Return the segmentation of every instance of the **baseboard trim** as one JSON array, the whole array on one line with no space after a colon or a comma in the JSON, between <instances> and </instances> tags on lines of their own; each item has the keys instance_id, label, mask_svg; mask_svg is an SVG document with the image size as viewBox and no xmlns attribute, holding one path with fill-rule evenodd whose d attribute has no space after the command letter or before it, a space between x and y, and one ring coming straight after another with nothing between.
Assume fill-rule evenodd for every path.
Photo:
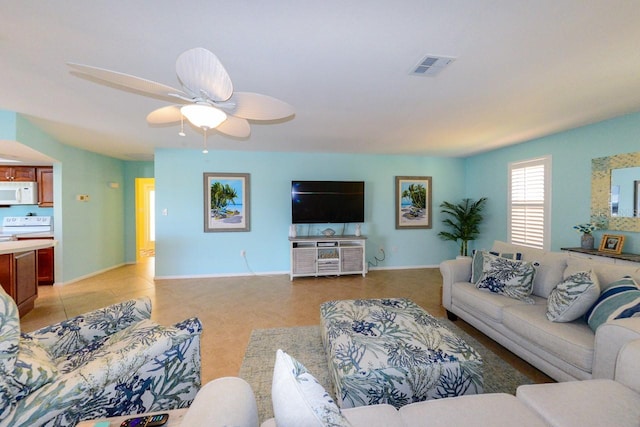
<instances>
[{"instance_id":1,"label":"baseboard trim","mask_svg":"<svg viewBox=\"0 0 640 427\"><path fill-rule=\"evenodd\" d=\"M121 263L101 270L96 271L86 275L80 276L71 280L64 282L58 282L54 283L54 286L66 286L73 283L92 277L106 272L123 266L127 264Z\"/></svg>"},{"instance_id":2,"label":"baseboard trim","mask_svg":"<svg viewBox=\"0 0 640 427\"><path fill-rule=\"evenodd\" d=\"M430 265L408 266L399 266L377 267L371 267L367 270L401 270L414 269L435 268L439 268L439 264L437 265Z\"/></svg>"},{"instance_id":3,"label":"baseboard trim","mask_svg":"<svg viewBox=\"0 0 640 427\"><path fill-rule=\"evenodd\" d=\"M286 271L261 272L251 273L247 272L237 273L206 274L196 275L178 275L154 276L154 280L163 280L184 279L213 278L236 277L266 276L283 275L290 275L290 271L286 270ZM403 270L414 269L435 268L439 268L439 265L423 265L421 266L401 266L379 267L372 267L367 271L376 270ZM318 277L323 277L326 275L318 275ZM311 278L315 276L307 276ZM325 276L331 276L330 274Z\"/></svg>"},{"instance_id":4,"label":"baseboard trim","mask_svg":"<svg viewBox=\"0 0 640 427\"><path fill-rule=\"evenodd\" d=\"M158 276L154 276L154 280L163 280L182 279L205 278L213 278L236 277L266 276L285 275L289 276L289 270L285 271L264 272L254 273L250 273L246 272L240 273L233 273L213 274L191 275L180 275Z\"/></svg>"}]
</instances>

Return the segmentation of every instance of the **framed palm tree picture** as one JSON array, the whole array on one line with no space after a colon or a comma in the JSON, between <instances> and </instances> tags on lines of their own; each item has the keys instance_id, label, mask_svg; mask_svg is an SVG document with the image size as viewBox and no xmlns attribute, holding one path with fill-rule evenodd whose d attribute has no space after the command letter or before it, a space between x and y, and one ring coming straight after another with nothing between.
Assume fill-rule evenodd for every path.
<instances>
[{"instance_id":1,"label":"framed palm tree picture","mask_svg":"<svg viewBox=\"0 0 640 427\"><path fill-rule=\"evenodd\" d=\"M213 232L250 231L250 174L232 173L204 173L204 232Z\"/></svg>"},{"instance_id":2,"label":"framed palm tree picture","mask_svg":"<svg viewBox=\"0 0 640 427\"><path fill-rule=\"evenodd\" d=\"M395 191L396 199L396 229L432 228L432 187L432 177L408 176L396 176L396 187Z\"/></svg>"}]
</instances>

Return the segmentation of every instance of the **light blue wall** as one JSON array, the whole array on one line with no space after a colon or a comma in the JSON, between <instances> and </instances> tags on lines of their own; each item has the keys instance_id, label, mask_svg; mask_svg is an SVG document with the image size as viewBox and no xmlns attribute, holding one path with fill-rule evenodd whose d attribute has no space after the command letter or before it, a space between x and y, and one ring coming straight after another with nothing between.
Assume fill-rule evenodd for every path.
<instances>
[{"instance_id":1,"label":"light blue wall","mask_svg":"<svg viewBox=\"0 0 640 427\"><path fill-rule=\"evenodd\" d=\"M438 206L444 199L463 197L463 160L414 156L393 156L346 154L239 152L210 151L207 156L196 150L158 150L155 154L155 170L157 206L156 275L160 277L243 274L250 272L239 252L245 250L251 271L259 273L288 271L290 263L288 229L291 222L290 186L292 180L365 180L365 223L362 228L363 235L368 236L366 259L374 263L374 256L380 258L379 247L384 247L386 259L378 264L379 268L437 265L442 260L455 256L456 248L453 243L444 243L436 236L441 227ZM251 174L251 232L204 233L203 172L224 172L247 173ZM433 176L433 229L395 230L394 201L395 175ZM314 224L311 228L312 235L327 226ZM350 225L345 234L353 234L355 225ZM167 208L167 217L160 213ZM332 226L339 233L341 226Z\"/></svg>"},{"instance_id":2,"label":"light blue wall","mask_svg":"<svg viewBox=\"0 0 640 427\"><path fill-rule=\"evenodd\" d=\"M44 207L40 207L37 205L16 205L8 207L4 207L0 209L0 221L7 216L26 216L31 214L39 216L52 216L54 212L53 208Z\"/></svg>"},{"instance_id":3,"label":"light blue wall","mask_svg":"<svg viewBox=\"0 0 640 427\"><path fill-rule=\"evenodd\" d=\"M0 117L1 135L13 135L14 140L26 145L56 160L54 164L54 235L59 242L56 248L56 283L68 282L124 263L124 202L123 191L124 161L118 160L62 144L47 135L24 118L11 112L1 112ZM80 202L75 199L77 194L86 194L90 196L90 202ZM119 189L109 188L108 182L117 182L121 184ZM6 120L7 116L16 118Z\"/></svg>"},{"instance_id":4,"label":"light blue wall","mask_svg":"<svg viewBox=\"0 0 640 427\"><path fill-rule=\"evenodd\" d=\"M368 237L367 260L374 262L380 247L385 247L386 259L378 264L379 269L437 265L442 260L454 257L457 251L454 243L441 241L436 235L442 228L438 205L444 200L456 201L464 197L489 197L481 238L474 247L489 247L494 239L506 239L506 216L507 166L509 162L550 154L553 160L552 249L578 245L579 236L571 226L589 221L591 158L639 151L640 114L633 114L464 159L385 155L224 152L211 151L207 156L196 150L157 150L155 162L125 162L61 144L14 113L0 111L0 139L16 140L57 160L54 165L55 225L61 256L56 258L56 282L66 282L135 260L134 178L155 176L157 204L156 275L160 277L284 272L289 270L288 231L290 220L290 182L295 179L362 180L366 182L366 222L361 230ZM251 232L203 233L203 176L204 172L251 173ZM433 176L433 230L396 230L394 212L394 178L398 175ZM620 233L627 235L624 251L640 253L639 233ZM75 201L76 194L90 194L90 203ZM249 268L239 254L242 249L246 250ZM108 182L119 182L119 189L108 188ZM164 207L169 211L167 216L160 215ZM313 226L312 231L325 227Z\"/></svg>"},{"instance_id":5,"label":"light blue wall","mask_svg":"<svg viewBox=\"0 0 640 427\"><path fill-rule=\"evenodd\" d=\"M16 126L17 114L14 112L0 110L0 140L16 141Z\"/></svg>"},{"instance_id":6,"label":"light blue wall","mask_svg":"<svg viewBox=\"0 0 640 427\"><path fill-rule=\"evenodd\" d=\"M591 159L624 153L640 151L640 112L613 119L468 158L466 162L466 191L469 197L477 198L483 196L488 197L485 222L482 227L482 237L474 243L474 248L485 248L490 247L494 239L507 240L507 187L508 163L548 155L552 155L552 190L551 249L558 250L562 247L572 247L579 246L580 236L572 227L577 224L590 222L591 178ZM640 252L640 237L637 233L619 232L614 233L627 235L623 251L636 253ZM604 231L596 231L594 234L597 245Z\"/></svg>"}]
</instances>

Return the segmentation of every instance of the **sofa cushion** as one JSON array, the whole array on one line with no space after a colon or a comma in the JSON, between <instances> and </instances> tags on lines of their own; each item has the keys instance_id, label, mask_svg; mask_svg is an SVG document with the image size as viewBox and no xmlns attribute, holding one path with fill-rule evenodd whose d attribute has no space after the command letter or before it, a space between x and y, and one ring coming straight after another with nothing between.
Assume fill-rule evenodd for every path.
<instances>
[{"instance_id":1,"label":"sofa cushion","mask_svg":"<svg viewBox=\"0 0 640 427\"><path fill-rule=\"evenodd\" d=\"M99 339L110 336L115 333L151 317L151 300L147 296L115 304L73 317L67 320L27 333L46 348L54 359L60 358L93 344Z\"/></svg>"},{"instance_id":2,"label":"sofa cushion","mask_svg":"<svg viewBox=\"0 0 640 427\"><path fill-rule=\"evenodd\" d=\"M581 258L568 257L567 262L567 266L564 275L566 277L580 271L593 270L598 277L602 293L606 290L622 277L628 276L634 279L636 283L640 283L640 268L632 265L622 265Z\"/></svg>"},{"instance_id":3,"label":"sofa cushion","mask_svg":"<svg viewBox=\"0 0 640 427\"><path fill-rule=\"evenodd\" d=\"M99 383L109 383L109 377L113 377L119 369L129 369L133 366L138 367L145 363L148 354L158 354L169 349L173 345L187 338L177 327L160 325L149 319L145 319L111 335L95 339L93 343L64 357L56 358L57 367L61 373L68 373L78 369L91 369L88 364L107 364L112 358L119 363L113 363L109 370L96 370L86 377Z\"/></svg>"},{"instance_id":4,"label":"sofa cushion","mask_svg":"<svg viewBox=\"0 0 640 427\"><path fill-rule=\"evenodd\" d=\"M505 307L503 313L503 325L517 334L531 342L530 350L535 353L537 347L584 371L591 373L593 358L595 335L583 319L567 323L558 323L549 321L546 317L546 304L537 304L533 305L516 305Z\"/></svg>"},{"instance_id":5,"label":"sofa cushion","mask_svg":"<svg viewBox=\"0 0 640 427\"><path fill-rule=\"evenodd\" d=\"M483 318L487 317L493 321L501 323L503 319L503 309L508 306L516 304L526 304L525 302L511 298L495 293L479 289L469 283L455 283L452 287L452 294L455 305L460 307L477 317Z\"/></svg>"},{"instance_id":6,"label":"sofa cushion","mask_svg":"<svg viewBox=\"0 0 640 427\"><path fill-rule=\"evenodd\" d=\"M449 427L454 426L529 427L547 426L533 411L513 396L505 393L492 393L469 396L464 396L433 400L415 403L403 407L399 411L405 426Z\"/></svg>"},{"instance_id":7,"label":"sofa cushion","mask_svg":"<svg viewBox=\"0 0 640 427\"><path fill-rule=\"evenodd\" d=\"M528 296L531 294L535 270L531 263L521 261L505 259L485 252L483 264L483 272L476 286L480 289L486 289L492 292L500 294L529 303L533 304L533 300Z\"/></svg>"},{"instance_id":8,"label":"sofa cushion","mask_svg":"<svg viewBox=\"0 0 640 427\"><path fill-rule=\"evenodd\" d=\"M597 300L585 315L587 321L593 332L602 324L612 320L624 318L636 317L640 316L640 290L636 282L631 277L627 277L617 281L600 295Z\"/></svg>"},{"instance_id":9,"label":"sofa cushion","mask_svg":"<svg viewBox=\"0 0 640 427\"><path fill-rule=\"evenodd\" d=\"M486 253L489 253L495 256L499 256L505 258L515 260L521 260L522 254L520 253L501 253L481 250L479 251L474 250L473 253L472 264L471 283L476 284L480 279L482 275L483 269L483 265Z\"/></svg>"},{"instance_id":10,"label":"sofa cushion","mask_svg":"<svg viewBox=\"0 0 640 427\"><path fill-rule=\"evenodd\" d=\"M179 411L187 411L181 420L177 418L179 414L175 413L176 417L170 416L170 424L176 426L193 427L250 426L259 426L256 398L251 386L248 382L238 377L221 377L213 380L203 385L198 392L188 410L184 408ZM100 423L91 423L89 427L99 427ZM118 423L106 423L111 426Z\"/></svg>"},{"instance_id":11,"label":"sofa cushion","mask_svg":"<svg viewBox=\"0 0 640 427\"><path fill-rule=\"evenodd\" d=\"M58 375L58 371L48 351L31 338L25 337L21 337L20 339L18 356L15 365L13 377L19 388L14 397L17 400L21 399L42 386L54 380Z\"/></svg>"},{"instance_id":12,"label":"sofa cushion","mask_svg":"<svg viewBox=\"0 0 640 427\"><path fill-rule=\"evenodd\" d=\"M495 241L491 251L504 252L518 252L522 253L522 260L533 263L536 269L536 272L533 285L532 295L548 298L551 292L563 278L563 273L567 265L568 254L557 252L544 251L544 250L516 245L500 241Z\"/></svg>"},{"instance_id":13,"label":"sofa cushion","mask_svg":"<svg viewBox=\"0 0 640 427\"><path fill-rule=\"evenodd\" d=\"M351 426L338 407L318 381L307 371L303 365L283 351L279 349L276 354L276 360L273 373L272 392L272 403L277 427L322 426Z\"/></svg>"},{"instance_id":14,"label":"sofa cushion","mask_svg":"<svg viewBox=\"0 0 640 427\"><path fill-rule=\"evenodd\" d=\"M396 427L406 427L397 409L393 406L389 404L376 404L374 405L369 405L343 409L342 412L345 418L354 426L373 426Z\"/></svg>"},{"instance_id":15,"label":"sofa cushion","mask_svg":"<svg viewBox=\"0 0 640 427\"><path fill-rule=\"evenodd\" d=\"M594 272L590 270L577 273L562 281L551 293L548 300L547 311L546 315L549 320L556 322L569 322L574 320L585 314L599 297L600 291L597 277Z\"/></svg>"},{"instance_id":16,"label":"sofa cushion","mask_svg":"<svg viewBox=\"0 0 640 427\"><path fill-rule=\"evenodd\" d=\"M601 426L637 426L640 419L640 394L613 380L587 380L545 384L525 385L518 387L516 395L519 399L545 419L548 425L568 427Z\"/></svg>"}]
</instances>

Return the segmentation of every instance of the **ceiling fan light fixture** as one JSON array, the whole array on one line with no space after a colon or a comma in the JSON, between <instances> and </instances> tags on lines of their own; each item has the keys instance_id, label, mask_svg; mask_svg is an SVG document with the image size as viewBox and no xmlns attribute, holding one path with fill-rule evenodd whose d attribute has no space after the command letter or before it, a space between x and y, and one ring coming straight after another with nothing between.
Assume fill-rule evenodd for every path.
<instances>
[{"instance_id":1,"label":"ceiling fan light fixture","mask_svg":"<svg viewBox=\"0 0 640 427\"><path fill-rule=\"evenodd\" d=\"M184 117L185 117L194 125L201 128L214 129L227 119L227 115L222 111L209 105L197 104L192 104L181 107L180 111Z\"/></svg>"}]
</instances>

